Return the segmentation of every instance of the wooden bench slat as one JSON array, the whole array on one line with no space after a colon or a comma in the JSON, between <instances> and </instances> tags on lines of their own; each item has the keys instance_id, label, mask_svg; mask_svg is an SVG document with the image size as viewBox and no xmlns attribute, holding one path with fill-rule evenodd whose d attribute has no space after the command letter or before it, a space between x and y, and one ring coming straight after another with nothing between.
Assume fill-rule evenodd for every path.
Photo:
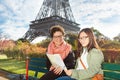
<instances>
[{"instance_id":1,"label":"wooden bench slat","mask_svg":"<svg viewBox=\"0 0 120 80\"><path fill-rule=\"evenodd\" d=\"M103 69L107 70L120 71L120 64L110 63L103 63L103 67L102 65Z\"/></svg>"},{"instance_id":2,"label":"wooden bench slat","mask_svg":"<svg viewBox=\"0 0 120 80\"><path fill-rule=\"evenodd\" d=\"M41 66L39 67L46 67L46 63L42 62L32 62L32 60L29 64L29 66L33 66L37 67Z\"/></svg>"},{"instance_id":3,"label":"wooden bench slat","mask_svg":"<svg viewBox=\"0 0 120 80\"><path fill-rule=\"evenodd\" d=\"M44 73L48 71L46 68L42 68L30 67L29 70L32 70L38 72L43 72Z\"/></svg>"},{"instance_id":4,"label":"wooden bench slat","mask_svg":"<svg viewBox=\"0 0 120 80\"><path fill-rule=\"evenodd\" d=\"M31 58L31 60L39 62L37 61L44 61L45 63L46 59L47 58Z\"/></svg>"},{"instance_id":5,"label":"wooden bench slat","mask_svg":"<svg viewBox=\"0 0 120 80\"><path fill-rule=\"evenodd\" d=\"M115 79L120 80L120 73L116 72L106 71L104 71L104 76L110 78L112 79L110 80Z\"/></svg>"},{"instance_id":6,"label":"wooden bench slat","mask_svg":"<svg viewBox=\"0 0 120 80\"><path fill-rule=\"evenodd\" d=\"M104 80L111 80L111 78L105 77L104 76Z\"/></svg>"}]
</instances>

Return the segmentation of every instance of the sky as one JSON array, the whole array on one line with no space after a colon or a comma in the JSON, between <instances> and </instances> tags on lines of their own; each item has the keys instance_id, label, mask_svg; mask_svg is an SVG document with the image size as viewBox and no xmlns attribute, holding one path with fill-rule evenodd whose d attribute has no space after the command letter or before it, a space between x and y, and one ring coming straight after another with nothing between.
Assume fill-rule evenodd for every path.
<instances>
[{"instance_id":1,"label":"sky","mask_svg":"<svg viewBox=\"0 0 120 80\"><path fill-rule=\"evenodd\" d=\"M82 29L88 27L93 27L98 30L103 34L111 39L112 39L120 33L120 0L69 0L70 5L76 22L80 24L79 27ZM25 34L29 28L30 21L34 21L40 9L43 2L43 0L0 0L0 32L4 32L2 33L11 39L16 40L23 37L24 33Z\"/></svg>"}]
</instances>

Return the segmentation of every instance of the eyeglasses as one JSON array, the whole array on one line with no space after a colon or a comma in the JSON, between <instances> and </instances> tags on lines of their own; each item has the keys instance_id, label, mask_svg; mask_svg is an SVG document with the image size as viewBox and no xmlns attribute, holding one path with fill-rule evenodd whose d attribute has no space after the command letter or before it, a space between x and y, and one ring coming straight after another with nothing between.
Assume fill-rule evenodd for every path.
<instances>
[{"instance_id":1,"label":"eyeglasses","mask_svg":"<svg viewBox=\"0 0 120 80\"><path fill-rule=\"evenodd\" d=\"M89 37L88 36L85 36L78 38L78 40L85 40Z\"/></svg>"},{"instance_id":2,"label":"eyeglasses","mask_svg":"<svg viewBox=\"0 0 120 80\"><path fill-rule=\"evenodd\" d=\"M62 38L63 36L64 35L60 35L58 36L53 36L53 38L56 38L54 39L58 38Z\"/></svg>"}]
</instances>

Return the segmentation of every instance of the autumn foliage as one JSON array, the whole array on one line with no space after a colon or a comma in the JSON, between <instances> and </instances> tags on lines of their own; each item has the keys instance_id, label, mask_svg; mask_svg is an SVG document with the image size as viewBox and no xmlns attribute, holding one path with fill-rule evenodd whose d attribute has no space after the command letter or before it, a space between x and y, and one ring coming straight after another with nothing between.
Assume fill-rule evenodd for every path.
<instances>
[{"instance_id":1,"label":"autumn foliage","mask_svg":"<svg viewBox=\"0 0 120 80\"><path fill-rule=\"evenodd\" d=\"M105 43L101 45L102 50L104 55L105 61L105 62L114 63L120 63L120 43L115 41L106 41Z\"/></svg>"},{"instance_id":2,"label":"autumn foliage","mask_svg":"<svg viewBox=\"0 0 120 80\"><path fill-rule=\"evenodd\" d=\"M41 42L37 44L31 44L27 41L17 40L19 41L7 40L0 40L0 54L6 54L8 58L10 58L21 59L19 60L24 59L27 57L25 56L34 57L45 57L45 53L48 45L50 41L51 40L47 39L45 40L44 40ZM99 43L104 55L105 62L114 63L120 63L120 43L115 41L102 41L102 44L101 42L97 42ZM74 36L72 40L72 38L67 39L67 42L71 44L73 48L73 50L75 50L77 45L76 42L76 40Z\"/></svg>"},{"instance_id":3,"label":"autumn foliage","mask_svg":"<svg viewBox=\"0 0 120 80\"><path fill-rule=\"evenodd\" d=\"M8 57L9 58L23 59L27 56L33 57L37 57L35 56L39 57L43 56L46 51L46 48L44 48L40 46L35 44L31 44L28 42L16 41L8 40L4 40L2 41L1 39L0 44L0 53L2 54L6 54Z\"/></svg>"}]
</instances>

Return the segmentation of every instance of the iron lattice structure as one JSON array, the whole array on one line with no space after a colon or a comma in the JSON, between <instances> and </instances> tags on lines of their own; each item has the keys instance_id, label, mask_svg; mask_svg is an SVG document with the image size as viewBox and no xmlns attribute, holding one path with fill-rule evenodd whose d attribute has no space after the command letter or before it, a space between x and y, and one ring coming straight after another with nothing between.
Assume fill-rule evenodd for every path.
<instances>
[{"instance_id":1,"label":"iron lattice structure","mask_svg":"<svg viewBox=\"0 0 120 80\"><path fill-rule=\"evenodd\" d=\"M33 21L31 21L30 27L29 29L24 36L24 39L26 39L30 41L34 40L36 37L41 36L48 36L49 34L49 28L54 25L60 25L64 27L66 32L75 32L80 30L81 29L77 26L80 25L76 23L73 15L72 12L69 2L69 0L44 0L42 5L40 9L38 14L37 15L36 19Z\"/></svg>"}]
</instances>

